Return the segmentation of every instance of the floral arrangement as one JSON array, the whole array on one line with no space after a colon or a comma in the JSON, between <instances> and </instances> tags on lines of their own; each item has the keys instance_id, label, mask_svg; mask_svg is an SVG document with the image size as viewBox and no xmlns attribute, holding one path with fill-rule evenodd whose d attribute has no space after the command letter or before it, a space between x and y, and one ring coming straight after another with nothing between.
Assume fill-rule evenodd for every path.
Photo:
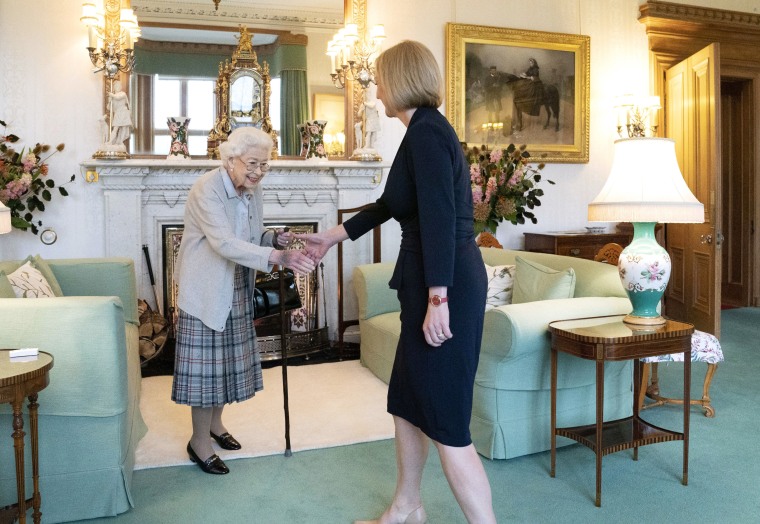
<instances>
[{"instance_id":1,"label":"floral arrangement","mask_svg":"<svg viewBox=\"0 0 760 524\"><path fill-rule=\"evenodd\" d=\"M52 198L52 191L56 186L55 182L47 177L49 168L46 162L52 155L64 149L64 144L59 144L51 153L49 145L37 143L33 149L22 148L20 152L15 151L10 145L20 140L18 136L12 134L0 135L0 201L10 209L12 227L23 230L29 230L36 235L43 223L34 217L34 212L45 212L45 202L50 202ZM69 196L62 184L57 191L63 196ZM6 123L0 119L0 123L5 129ZM71 175L69 182L74 181L75 175ZM40 154L50 153L43 159Z\"/></svg>"},{"instance_id":2,"label":"floral arrangement","mask_svg":"<svg viewBox=\"0 0 760 524\"><path fill-rule=\"evenodd\" d=\"M541 204L539 199L544 193L537 185L542 179L540 172L544 167L545 163L539 163L536 168L529 164L530 155L524 145L517 148L513 143L506 148L489 151L485 146L472 148L466 151L467 160L470 164L470 175L474 208L474 224L476 234L487 230L494 234L501 221L506 220L514 224L524 224L527 217L534 224L538 222L532 210ZM548 183L554 185L553 181L546 179Z\"/></svg>"}]
</instances>

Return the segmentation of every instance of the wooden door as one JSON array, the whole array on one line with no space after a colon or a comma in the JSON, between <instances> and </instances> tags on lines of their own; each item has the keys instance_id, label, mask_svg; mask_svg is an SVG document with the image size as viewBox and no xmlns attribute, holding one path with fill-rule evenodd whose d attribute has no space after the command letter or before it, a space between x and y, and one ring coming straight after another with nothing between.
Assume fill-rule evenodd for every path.
<instances>
[{"instance_id":1,"label":"wooden door","mask_svg":"<svg viewBox=\"0 0 760 524\"><path fill-rule=\"evenodd\" d=\"M665 76L665 118L666 136L676 140L676 153L685 180L697 199L704 204L705 219L703 224L666 224L666 247L671 257L673 267L669 286L666 293L665 312L671 318L691 322L699 329L720 336L721 257L719 252L721 235L721 138L719 122L720 109L719 44L715 43L708 46L667 70Z\"/></svg>"}]
</instances>

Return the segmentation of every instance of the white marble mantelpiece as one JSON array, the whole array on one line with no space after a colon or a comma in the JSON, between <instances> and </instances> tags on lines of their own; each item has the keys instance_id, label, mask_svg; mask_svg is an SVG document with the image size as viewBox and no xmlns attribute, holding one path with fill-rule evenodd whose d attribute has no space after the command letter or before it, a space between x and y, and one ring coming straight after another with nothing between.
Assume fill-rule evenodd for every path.
<instances>
[{"instance_id":1,"label":"white marble mantelpiece","mask_svg":"<svg viewBox=\"0 0 760 524\"><path fill-rule=\"evenodd\" d=\"M163 302L163 276L162 272L163 248L162 229L166 226L182 224L187 195L194 181L202 174L221 165L218 160L200 160L174 161L158 159L134 159L118 161L92 160L81 162L83 178L93 185L102 188L105 256L127 256L134 260L137 270L138 297L147 298L153 296L142 246L149 247L159 298ZM337 209L354 208L376 200L386 164L373 162L285 160L274 160L270 171L262 182L264 190L264 214L266 222L299 223L317 223L317 230L325 230L337 224ZM334 341L337 322L337 255L334 249L325 258L325 296L320 298L320 311L325 303L330 336ZM362 239L346 253L344 274L350 275L353 265L371 261L371 241ZM352 293L345 293L347 318L355 318L356 305Z\"/></svg>"}]
</instances>

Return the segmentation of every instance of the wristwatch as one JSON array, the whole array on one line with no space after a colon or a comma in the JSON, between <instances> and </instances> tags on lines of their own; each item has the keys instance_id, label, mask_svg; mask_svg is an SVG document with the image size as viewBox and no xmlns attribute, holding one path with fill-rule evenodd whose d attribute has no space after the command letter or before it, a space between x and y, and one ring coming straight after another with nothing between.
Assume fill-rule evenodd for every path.
<instances>
[{"instance_id":1,"label":"wristwatch","mask_svg":"<svg viewBox=\"0 0 760 524\"><path fill-rule=\"evenodd\" d=\"M428 303L436 307L440 306L443 302L444 303L448 302L448 297L442 297L438 295L434 295L430 297L429 298Z\"/></svg>"}]
</instances>

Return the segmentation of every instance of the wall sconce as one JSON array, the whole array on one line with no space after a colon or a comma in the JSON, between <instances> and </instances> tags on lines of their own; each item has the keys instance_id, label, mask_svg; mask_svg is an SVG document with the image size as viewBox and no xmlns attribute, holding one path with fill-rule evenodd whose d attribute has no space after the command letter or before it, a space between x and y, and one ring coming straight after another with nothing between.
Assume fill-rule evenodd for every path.
<instances>
[{"instance_id":1,"label":"wall sconce","mask_svg":"<svg viewBox=\"0 0 760 524\"><path fill-rule=\"evenodd\" d=\"M115 80L118 74L131 72L135 66L134 45L141 33L135 16L130 6L130 0L98 0L83 3L81 21L88 29L88 44L87 48L92 63L95 67L94 73L103 72L108 82L109 114L101 118L101 126L108 129L102 133L104 142L92 157L102 159L124 159L129 157L123 142L128 138L132 120L128 115L127 96L120 88L120 83ZM114 106L117 97L127 113L114 119ZM113 91L116 84L118 93ZM130 120L128 126L126 120Z\"/></svg>"},{"instance_id":2,"label":"wall sconce","mask_svg":"<svg viewBox=\"0 0 760 524\"><path fill-rule=\"evenodd\" d=\"M112 81L119 72L126 73L130 72L134 66L134 42L140 37L140 29L137 23L137 19L130 6L130 0L101 0L82 3L81 21L88 29L88 44L87 48L91 61L96 68L94 72L103 71L107 78Z\"/></svg>"},{"instance_id":3,"label":"wall sconce","mask_svg":"<svg viewBox=\"0 0 760 524\"><path fill-rule=\"evenodd\" d=\"M660 100L659 96L648 96L638 97L631 95L623 95L615 99L615 108L617 112L617 129L618 135L622 138L653 137L657 136L657 110L661 108Z\"/></svg>"},{"instance_id":4,"label":"wall sconce","mask_svg":"<svg viewBox=\"0 0 760 524\"><path fill-rule=\"evenodd\" d=\"M349 23L339 30L328 44L327 53L331 60L331 76L334 86L342 90L348 81L356 81L363 91L363 101L357 115L362 121L355 123L356 143L356 148L350 158L351 160L366 161L381 161L381 157L373 147L379 127L379 114L376 107L377 101L369 98L369 90L370 84L375 83L375 72L374 61L381 50L383 41L386 37L383 25L376 25L370 30L369 39L359 37L357 24Z\"/></svg>"},{"instance_id":5,"label":"wall sconce","mask_svg":"<svg viewBox=\"0 0 760 524\"><path fill-rule=\"evenodd\" d=\"M381 50L383 40L386 38L383 25L375 25L370 32L370 40L359 37L357 24L349 23L343 28L339 30L328 44L327 49L327 54L331 59L331 77L335 86L343 89L348 79L359 82L363 89L367 89L371 83L375 83L374 59Z\"/></svg>"}]
</instances>

